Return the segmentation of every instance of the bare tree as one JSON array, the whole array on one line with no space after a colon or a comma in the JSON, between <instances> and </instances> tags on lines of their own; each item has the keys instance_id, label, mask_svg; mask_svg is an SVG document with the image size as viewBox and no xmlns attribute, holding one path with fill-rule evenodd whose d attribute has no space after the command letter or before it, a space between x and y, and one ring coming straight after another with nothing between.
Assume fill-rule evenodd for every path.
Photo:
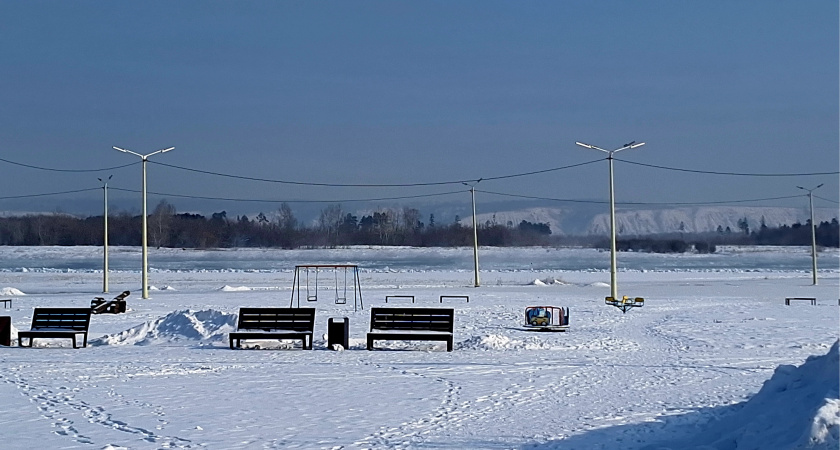
<instances>
[{"instance_id":1,"label":"bare tree","mask_svg":"<svg viewBox=\"0 0 840 450\"><path fill-rule=\"evenodd\" d=\"M169 245L171 226L173 217L176 213L176 208L164 199L158 203L150 217L150 228L149 233L152 241L152 245L159 248L160 247Z\"/></svg>"}]
</instances>

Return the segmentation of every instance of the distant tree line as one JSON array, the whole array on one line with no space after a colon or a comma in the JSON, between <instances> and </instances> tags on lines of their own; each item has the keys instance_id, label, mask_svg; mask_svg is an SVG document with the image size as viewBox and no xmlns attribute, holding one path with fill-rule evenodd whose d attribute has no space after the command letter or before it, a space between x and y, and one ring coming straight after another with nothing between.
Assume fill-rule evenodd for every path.
<instances>
[{"instance_id":1,"label":"distant tree line","mask_svg":"<svg viewBox=\"0 0 840 450\"><path fill-rule=\"evenodd\" d=\"M251 218L244 216L229 217L224 210L208 216L177 212L174 206L164 200L159 203L148 217L148 244L155 247L200 248L257 247L298 248L367 245L435 247L471 246L473 242L472 224L463 225L458 215L452 223L439 224L433 214L423 221L419 210L412 208L385 208L360 216L343 210L340 205L329 205L322 210L314 224L304 224L296 218L288 204L282 204L272 217L260 213ZM714 233L675 233L653 236L618 236L617 246L620 251L679 252L714 252L717 245L811 245L810 222L770 228L762 221L757 230L751 230L745 218L741 220L737 231L720 227ZM30 246L47 245L102 245L104 241L104 223L102 215L80 218L64 214L34 214L24 216L0 218L0 245ZM553 246L570 245L608 248L610 243L601 236L555 236L548 223L534 223L527 221L499 223L494 218L478 224L479 246ZM108 216L109 245L137 246L141 244L141 217L127 212L119 212ZM819 224L817 228L817 244L824 247L837 247L840 236L837 219Z\"/></svg>"}]
</instances>

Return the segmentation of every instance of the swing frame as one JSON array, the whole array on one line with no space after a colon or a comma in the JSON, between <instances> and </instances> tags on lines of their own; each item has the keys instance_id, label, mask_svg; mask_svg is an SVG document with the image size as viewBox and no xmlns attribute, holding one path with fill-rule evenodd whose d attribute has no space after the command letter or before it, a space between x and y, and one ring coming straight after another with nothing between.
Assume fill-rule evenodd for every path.
<instances>
[{"instance_id":1,"label":"swing frame","mask_svg":"<svg viewBox=\"0 0 840 450\"><path fill-rule=\"evenodd\" d=\"M335 287L335 295L334 300L335 304L347 304L347 284L348 272L352 272L353 278L354 310L364 309L362 295L358 266L350 264L304 264L306 265L295 265L293 284L290 302L292 308L297 301L297 307L300 307L301 291L305 290L305 300L308 302L317 302L318 298L319 272L332 269L334 275ZM343 295L339 295L339 272L342 268L344 273ZM314 271L314 285L310 290L310 271Z\"/></svg>"}]
</instances>

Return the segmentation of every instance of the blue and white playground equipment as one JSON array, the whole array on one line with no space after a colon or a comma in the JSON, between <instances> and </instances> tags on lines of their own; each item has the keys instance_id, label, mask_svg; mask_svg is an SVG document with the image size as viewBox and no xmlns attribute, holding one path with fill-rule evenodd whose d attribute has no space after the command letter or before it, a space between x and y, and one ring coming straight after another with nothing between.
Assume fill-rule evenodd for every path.
<instances>
[{"instance_id":1,"label":"blue and white playground equipment","mask_svg":"<svg viewBox=\"0 0 840 450\"><path fill-rule=\"evenodd\" d=\"M531 306L526 308L525 313L525 321L524 330L529 331L566 331L569 327L569 309L560 307L548 306Z\"/></svg>"}]
</instances>

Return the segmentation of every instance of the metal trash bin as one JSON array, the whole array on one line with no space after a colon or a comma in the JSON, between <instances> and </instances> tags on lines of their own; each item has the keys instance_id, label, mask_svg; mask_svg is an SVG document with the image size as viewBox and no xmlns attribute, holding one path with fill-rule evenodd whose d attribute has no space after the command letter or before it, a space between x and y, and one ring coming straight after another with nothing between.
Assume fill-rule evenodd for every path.
<instances>
[{"instance_id":1,"label":"metal trash bin","mask_svg":"<svg viewBox=\"0 0 840 450\"><path fill-rule=\"evenodd\" d=\"M344 317L342 318L329 318L327 330L328 338L328 348L333 349L336 344L340 345L345 349L349 348L349 317ZM341 319L341 321L337 321L336 319Z\"/></svg>"},{"instance_id":2,"label":"metal trash bin","mask_svg":"<svg viewBox=\"0 0 840 450\"><path fill-rule=\"evenodd\" d=\"M0 345L5 346L11 346L11 317L7 316L0 316Z\"/></svg>"}]
</instances>

